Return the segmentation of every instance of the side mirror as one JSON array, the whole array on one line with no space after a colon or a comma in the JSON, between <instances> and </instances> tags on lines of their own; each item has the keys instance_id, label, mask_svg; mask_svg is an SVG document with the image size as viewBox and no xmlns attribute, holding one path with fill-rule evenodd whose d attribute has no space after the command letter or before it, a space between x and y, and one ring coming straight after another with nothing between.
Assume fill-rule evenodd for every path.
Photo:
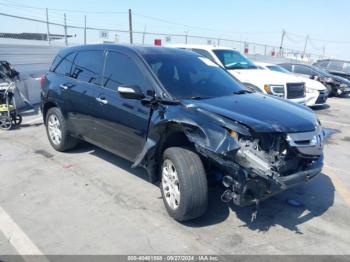
<instances>
[{"instance_id":1,"label":"side mirror","mask_svg":"<svg viewBox=\"0 0 350 262\"><path fill-rule=\"evenodd\" d=\"M310 79L315 80L319 79L318 78L316 75L312 75L311 74Z\"/></svg>"},{"instance_id":2,"label":"side mirror","mask_svg":"<svg viewBox=\"0 0 350 262\"><path fill-rule=\"evenodd\" d=\"M133 85L125 85L117 87L117 90L121 97L128 99L133 99L140 100L145 98L145 96L139 86Z\"/></svg>"}]
</instances>

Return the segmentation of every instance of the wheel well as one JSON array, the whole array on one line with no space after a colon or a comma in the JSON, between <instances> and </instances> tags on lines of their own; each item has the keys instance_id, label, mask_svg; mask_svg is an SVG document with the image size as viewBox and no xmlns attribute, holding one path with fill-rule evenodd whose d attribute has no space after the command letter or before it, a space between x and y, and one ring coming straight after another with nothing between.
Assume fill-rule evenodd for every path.
<instances>
[{"instance_id":1,"label":"wheel well","mask_svg":"<svg viewBox=\"0 0 350 262\"><path fill-rule=\"evenodd\" d=\"M194 145L187 137L184 132L181 128L171 126L166 129L166 131L159 144L154 155L153 161L152 162L156 165L152 165L151 174L152 177L151 180L154 183L158 181L159 181L159 169L162 161L162 157L165 150L170 147L183 147L194 150L195 149Z\"/></svg>"},{"instance_id":2,"label":"wheel well","mask_svg":"<svg viewBox=\"0 0 350 262\"><path fill-rule=\"evenodd\" d=\"M51 102L49 102L45 104L43 108L43 113L42 111L43 118L44 124L46 120L46 115L49 109L55 107L57 107L55 103Z\"/></svg>"}]
</instances>

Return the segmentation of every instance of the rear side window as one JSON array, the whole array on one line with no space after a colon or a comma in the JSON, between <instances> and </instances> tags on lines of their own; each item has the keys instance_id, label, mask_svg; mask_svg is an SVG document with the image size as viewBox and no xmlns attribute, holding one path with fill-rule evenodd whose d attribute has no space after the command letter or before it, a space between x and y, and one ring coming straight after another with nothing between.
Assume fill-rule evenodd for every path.
<instances>
[{"instance_id":1,"label":"rear side window","mask_svg":"<svg viewBox=\"0 0 350 262\"><path fill-rule=\"evenodd\" d=\"M104 63L104 52L100 50L96 51L80 51L76 56L74 60L73 67L71 73L71 77L81 81L98 85L102 84L101 83L102 74Z\"/></svg>"},{"instance_id":2,"label":"rear side window","mask_svg":"<svg viewBox=\"0 0 350 262\"><path fill-rule=\"evenodd\" d=\"M329 70L337 71L341 71L339 72L343 71L343 64L345 63L338 61L330 61L328 67Z\"/></svg>"},{"instance_id":3,"label":"rear side window","mask_svg":"<svg viewBox=\"0 0 350 262\"><path fill-rule=\"evenodd\" d=\"M280 66L291 72L293 71L292 66L291 64L281 64Z\"/></svg>"},{"instance_id":4,"label":"rear side window","mask_svg":"<svg viewBox=\"0 0 350 262\"><path fill-rule=\"evenodd\" d=\"M103 80L103 86L110 89L117 90L117 87L121 85L136 85L143 89L145 88L145 79L143 74L135 62L128 56L118 52L108 51L106 62Z\"/></svg>"},{"instance_id":5,"label":"rear side window","mask_svg":"<svg viewBox=\"0 0 350 262\"><path fill-rule=\"evenodd\" d=\"M55 72L55 73L67 76L70 76L70 72L72 65L72 63L74 59L75 54L74 52L69 54L64 57L57 55L54 61L50 70L51 71Z\"/></svg>"},{"instance_id":6,"label":"rear side window","mask_svg":"<svg viewBox=\"0 0 350 262\"><path fill-rule=\"evenodd\" d=\"M300 74L308 75L312 75L312 70L309 68L305 66L299 65L295 65L294 70L295 73Z\"/></svg>"},{"instance_id":7,"label":"rear side window","mask_svg":"<svg viewBox=\"0 0 350 262\"><path fill-rule=\"evenodd\" d=\"M319 61L321 62L317 62L316 65L317 66L321 67L326 68L328 64L328 61Z\"/></svg>"}]
</instances>

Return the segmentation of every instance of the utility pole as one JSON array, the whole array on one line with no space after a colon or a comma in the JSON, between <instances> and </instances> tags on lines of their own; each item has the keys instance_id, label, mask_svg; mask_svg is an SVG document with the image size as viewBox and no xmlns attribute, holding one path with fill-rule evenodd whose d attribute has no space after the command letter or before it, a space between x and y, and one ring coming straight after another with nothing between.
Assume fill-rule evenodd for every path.
<instances>
[{"instance_id":1,"label":"utility pole","mask_svg":"<svg viewBox=\"0 0 350 262\"><path fill-rule=\"evenodd\" d=\"M307 35L306 38L303 52L303 57L305 57L307 45L309 39L309 35Z\"/></svg>"},{"instance_id":2,"label":"utility pole","mask_svg":"<svg viewBox=\"0 0 350 262\"><path fill-rule=\"evenodd\" d=\"M133 36L132 21L132 12L130 8L129 10L129 28L130 40L130 44L134 43L133 42Z\"/></svg>"},{"instance_id":3,"label":"utility pole","mask_svg":"<svg viewBox=\"0 0 350 262\"><path fill-rule=\"evenodd\" d=\"M86 27L87 29L86 15L84 15L84 45L88 44L87 43L87 38L86 40L87 34Z\"/></svg>"},{"instance_id":4,"label":"utility pole","mask_svg":"<svg viewBox=\"0 0 350 262\"><path fill-rule=\"evenodd\" d=\"M66 17L66 13L64 13L64 26L65 40L65 46L67 47L68 46L67 31L67 26Z\"/></svg>"},{"instance_id":5,"label":"utility pole","mask_svg":"<svg viewBox=\"0 0 350 262\"><path fill-rule=\"evenodd\" d=\"M145 39L146 29L147 31L147 24L146 26L145 24L144 29L142 40L142 44L144 45Z\"/></svg>"},{"instance_id":6,"label":"utility pole","mask_svg":"<svg viewBox=\"0 0 350 262\"><path fill-rule=\"evenodd\" d=\"M189 43L188 42L188 32L190 31L186 30L185 33L185 44Z\"/></svg>"},{"instance_id":7,"label":"utility pole","mask_svg":"<svg viewBox=\"0 0 350 262\"><path fill-rule=\"evenodd\" d=\"M325 46L323 46L323 58L327 57L325 55Z\"/></svg>"},{"instance_id":8,"label":"utility pole","mask_svg":"<svg viewBox=\"0 0 350 262\"><path fill-rule=\"evenodd\" d=\"M286 32L283 28L282 33L281 41L280 48L280 53L279 51L281 57L282 55L283 57L283 46L284 40L286 33Z\"/></svg>"},{"instance_id":9,"label":"utility pole","mask_svg":"<svg viewBox=\"0 0 350 262\"><path fill-rule=\"evenodd\" d=\"M47 31L47 37L48 43L50 46L51 42L50 44L51 41L50 36L49 23L48 8L46 8L46 17Z\"/></svg>"}]
</instances>

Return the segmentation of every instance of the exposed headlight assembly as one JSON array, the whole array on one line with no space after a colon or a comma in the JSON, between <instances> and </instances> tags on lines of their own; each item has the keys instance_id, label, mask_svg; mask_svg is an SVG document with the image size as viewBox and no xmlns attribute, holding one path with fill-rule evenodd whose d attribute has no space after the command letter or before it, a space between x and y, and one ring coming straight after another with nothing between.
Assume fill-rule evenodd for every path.
<instances>
[{"instance_id":1,"label":"exposed headlight assembly","mask_svg":"<svg viewBox=\"0 0 350 262\"><path fill-rule=\"evenodd\" d=\"M280 97L284 97L285 93L285 90L283 85L270 85L266 84L265 86L264 84L264 90L269 94L274 95Z\"/></svg>"}]
</instances>

